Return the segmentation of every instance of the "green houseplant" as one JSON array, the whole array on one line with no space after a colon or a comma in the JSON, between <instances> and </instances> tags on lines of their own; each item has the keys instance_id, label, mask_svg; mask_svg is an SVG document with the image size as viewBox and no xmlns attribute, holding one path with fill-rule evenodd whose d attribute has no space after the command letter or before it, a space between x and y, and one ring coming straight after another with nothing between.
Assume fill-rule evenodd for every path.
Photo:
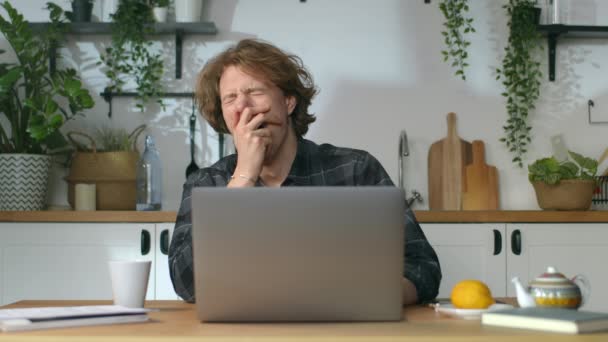
<instances>
[{"instance_id":1,"label":"green houseplant","mask_svg":"<svg viewBox=\"0 0 608 342\"><path fill-rule=\"evenodd\" d=\"M163 107L163 102L158 98L163 88L161 81L164 65L161 54L152 52L152 42L145 37L153 32L153 21L151 5L145 0L122 0L117 10L112 16L112 46L108 47L102 55L100 64L105 64L107 68L105 72L111 83L105 91L122 92L123 87L126 83L125 77L132 77L136 84L136 106L143 112L146 103L153 98Z\"/></svg>"},{"instance_id":2,"label":"green houseplant","mask_svg":"<svg viewBox=\"0 0 608 342\"><path fill-rule=\"evenodd\" d=\"M598 164L597 160L585 157L575 152L569 151L569 159L561 162L553 157L538 159L532 164L528 166L529 174L529 179L535 190L539 206L544 209L565 210L585 210L590 207L594 191L596 187L596 179Z\"/></svg>"},{"instance_id":3,"label":"green houseplant","mask_svg":"<svg viewBox=\"0 0 608 342\"><path fill-rule=\"evenodd\" d=\"M65 122L73 119L85 110L93 107L93 100L73 69L57 69L53 74L49 73L48 56L61 41L66 28L64 12L54 3L46 3L50 14L50 24L44 32L33 32L21 14L12 7L10 3L4 1L1 5L6 12L7 17L0 15L0 29L15 53L18 63L0 63L0 125L0 210L40 210L44 205L50 162L50 155L68 150L70 146L60 130Z\"/></svg>"},{"instance_id":4,"label":"green houseplant","mask_svg":"<svg viewBox=\"0 0 608 342\"><path fill-rule=\"evenodd\" d=\"M439 7L444 16L445 20L443 24L445 30L441 32L444 37L444 41L446 48L442 53L444 57L444 61L450 63L452 67L456 69L455 75L460 77L466 81L465 68L469 65L466 61L468 57L467 47L471 44L466 39L466 35L476 31L472 25L473 19L466 16L469 9L468 0L443 0L439 3Z\"/></svg>"},{"instance_id":5,"label":"green houseplant","mask_svg":"<svg viewBox=\"0 0 608 342\"><path fill-rule=\"evenodd\" d=\"M506 99L506 108L508 116L506 123L503 127L505 136L499 140L504 143L513 156L512 162L523 168L523 159L531 142L531 137L530 133L532 129L528 121L530 113L535 107L535 103L539 96L542 75L537 52L543 47L540 43L540 34L536 31L537 17L537 11L534 0L511 0L505 5L509 18L508 24L509 30L508 44L505 48L505 55L502 62L502 68L497 69L497 79L502 79L505 90L502 94Z\"/></svg>"}]
</instances>

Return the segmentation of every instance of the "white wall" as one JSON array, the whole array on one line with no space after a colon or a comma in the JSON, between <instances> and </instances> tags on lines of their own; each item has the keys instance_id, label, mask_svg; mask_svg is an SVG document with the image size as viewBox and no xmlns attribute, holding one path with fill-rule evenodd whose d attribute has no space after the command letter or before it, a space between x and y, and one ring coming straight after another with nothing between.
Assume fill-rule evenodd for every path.
<instances>
[{"instance_id":1,"label":"white wall","mask_svg":"<svg viewBox=\"0 0 608 342\"><path fill-rule=\"evenodd\" d=\"M296 0L206 0L204 17L218 25L219 35L187 37L185 41L184 76L182 80L174 80L173 40L170 36L160 40L166 55L166 81L171 91L192 90L195 75L208 58L239 39L253 37L264 39L300 56L312 73L321 91L311 108L318 118L307 135L310 140L366 149L380 160L396 183L397 179L397 140L401 128L408 132L410 153L405 166L407 188L419 190L427 198L427 155L430 144L446 136L446 113L452 111L458 113L458 131L463 140L485 140L487 163L498 167L502 209L538 209L533 190L527 181L527 173L510 162L512 157L498 141L506 115L501 86L493 71L500 63L507 38L506 19L502 5L507 1L471 0L471 11L477 33L471 36L470 61L466 83L459 79L442 59L442 17L435 0L428 4L421 0L331 0L309 0L304 3ZM587 99L595 100L594 120L608 120L608 88L603 71L608 51L608 39L562 41L558 45L557 82L548 82L545 76L538 105L533 117L533 144L527 157L532 160L551 153L550 137L561 132L569 149L597 158L608 145L606 125L589 125L587 121ZM68 129L92 129L100 125L121 126L131 129L146 122L157 139L164 165L164 210L175 210L179 205L185 169L189 161L187 132L190 101L170 101L166 112L155 107L142 114L133 109L132 99L115 100L113 119L107 119L108 104L96 96L96 106L82 118L70 124ZM102 48L109 43L109 37L90 37L73 37L64 52L67 57L63 62L78 68L89 88L97 95L105 85L106 79L95 64ZM608 4L598 0L576 0L577 6L563 6L572 14L566 19L579 24L608 25ZM217 137L205 124L197 130L198 164L207 166L217 159ZM12 4L23 12L29 21L45 21L44 0L11 0ZM66 205L65 171L56 170L50 201L57 205ZM546 50L542 54L543 71L547 71ZM8 49L6 41L0 39L0 48ZM56 2L67 8L68 0ZM426 201L419 208L429 208Z\"/></svg>"}]
</instances>

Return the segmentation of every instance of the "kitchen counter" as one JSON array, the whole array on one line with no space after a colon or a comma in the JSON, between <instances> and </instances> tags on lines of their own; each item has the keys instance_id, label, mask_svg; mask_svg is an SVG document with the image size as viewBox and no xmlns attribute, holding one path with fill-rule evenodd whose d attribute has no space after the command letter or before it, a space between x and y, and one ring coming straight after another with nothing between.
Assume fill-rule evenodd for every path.
<instances>
[{"instance_id":1,"label":"kitchen counter","mask_svg":"<svg viewBox=\"0 0 608 342\"><path fill-rule=\"evenodd\" d=\"M546 223L573 223L577 222L592 223L608 223L608 211L541 211L537 210L523 211L518 210L512 211L436 211L420 210L415 212L416 216L421 223ZM172 211L149 212L127 211L42 211L4 212L0 211L0 222L133 222L142 223L175 222L176 212Z\"/></svg>"}]
</instances>

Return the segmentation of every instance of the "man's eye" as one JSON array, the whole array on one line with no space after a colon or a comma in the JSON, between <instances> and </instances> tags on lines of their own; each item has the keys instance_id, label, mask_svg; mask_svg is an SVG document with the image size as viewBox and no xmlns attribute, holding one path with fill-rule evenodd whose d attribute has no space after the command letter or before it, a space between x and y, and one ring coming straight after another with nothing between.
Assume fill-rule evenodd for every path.
<instances>
[{"instance_id":1,"label":"man's eye","mask_svg":"<svg viewBox=\"0 0 608 342\"><path fill-rule=\"evenodd\" d=\"M226 104L232 103L236 97L234 96L228 96L223 99L223 103Z\"/></svg>"}]
</instances>

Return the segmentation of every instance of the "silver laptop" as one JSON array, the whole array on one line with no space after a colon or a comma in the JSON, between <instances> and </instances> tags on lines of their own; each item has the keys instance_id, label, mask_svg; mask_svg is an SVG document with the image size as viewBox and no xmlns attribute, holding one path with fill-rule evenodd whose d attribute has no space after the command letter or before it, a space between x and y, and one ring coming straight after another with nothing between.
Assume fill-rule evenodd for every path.
<instances>
[{"instance_id":1,"label":"silver laptop","mask_svg":"<svg viewBox=\"0 0 608 342\"><path fill-rule=\"evenodd\" d=\"M404 196L400 189L393 187L318 187L242 188L193 188L192 201L194 276L198 317L203 321L388 321L400 320L402 315L402 282L404 250Z\"/></svg>"}]
</instances>

